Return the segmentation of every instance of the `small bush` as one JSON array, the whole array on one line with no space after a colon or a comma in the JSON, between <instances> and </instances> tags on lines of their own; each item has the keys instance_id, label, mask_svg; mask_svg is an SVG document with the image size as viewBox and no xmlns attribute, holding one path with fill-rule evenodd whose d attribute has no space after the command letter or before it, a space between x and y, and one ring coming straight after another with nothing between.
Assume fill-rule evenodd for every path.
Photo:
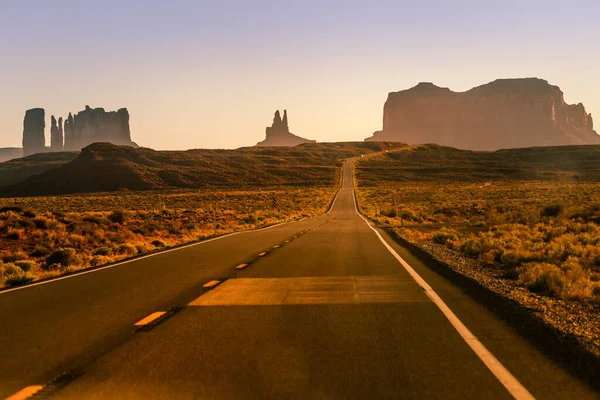
<instances>
[{"instance_id":1,"label":"small bush","mask_svg":"<svg viewBox=\"0 0 600 400\"><path fill-rule=\"evenodd\" d=\"M99 247L94 250L92 254L96 256L109 256L113 253L111 248L105 247Z\"/></svg>"},{"instance_id":2,"label":"small bush","mask_svg":"<svg viewBox=\"0 0 600 400\"><path fill-rule=\"evenodd\" d=\"M592 291L592 298L594 302L599 303L600 303L600 286L595 286Z\"/></svg>"},{"instance_id":3,"label":"small bush","mask_svg":"<svg viewBox=\"0 0 600 400\"><path fill-rule=\"evenodd\" d=\"M542 209L541 214L542 217L555 217L559 215L563 210L563 206L559 204L554 204L545 207Z\"/></svg>"},{"instance_id":4,"label":"small bush","mask_svg":"<svg viewBox=\"0 0 600 400\"><path fill-rule=\"evenodd\" d=\"M443 228L433 234L432 236L432 240L437 243L440 244L445 244L449 241L455 241L459 238L458 237L455 231L449 229Z\"/></svg>"},{"instance_id":5,"label":"small bush","mask_svg":"<svg viewBox=\"0 0 600 400\"><path fill-rule=\"evenodd\" d=\"M130 244L120 244L117 249L117 253L121 255L136 255L138 251L136 247L134 245Z\"/></svg>"},{"instance_id":6,"label":"small bush","mask_svg":"<svg viewBox=\"0 0 600 400\"><path fill-rule=\"evenodd\" d=\"M13 253L3 254L1 257L3 262L9 263L14 262L21 260L27 260L29 256L25 253L21 251L17 251Z\"/></svg>"},{"instance_id":7,"label":"small bush","mask_svg":"<svg viewBox=\"0 0 600 400\"><path fill-rule=\"evenodd\" d=\"M257 215L253 213L246 216L243 220L244 223L247 224L256 224L258 221Z\"/></svg>"},{"instance_id":8,"label":"small bush","mask_svg":"<svg viewBox=\"0 0 600 400\"><path fill-rule=\"evenodd\" d=\"M84 223L85 222L87 222L98 225L101 224L102 219L96 216L87 216L83 218Z\"/></svg>"},{"instance_id":9,"label":"small bush","mask_svg":"<svg viewBox=\"0 0 600 400\"><path fill-rule=\"evenodd\" d=\"M114 210L108 217L109 220L114 223L122 224L124 223L126 219L126 215L124 211L120 210Z\"/></svg>"},{"instance_id":10,"label":"small bush","mask_svg":"<svg viewBox=\"0 0 600 400\"><path fill-rule=\"evenodd\" d=\"M14 274L8 275L5 278L5 282L10 286L16 286L24 284L33 281L35 278L31 273L20 270L22 271Z\"/></svg>"},{"instance_id":11,"label":"small bush","mask_svg":"<svg viewBox=\"0 0 600 400\"><path fill-rule=\"evenodd\" d=\"M134 245L136 249L138 254L146 253L147 252L151 250L150 248L146 243L142 242L136 242L132 244Z\"/></svg>"},{"instance_id":12,"label":"small bush","mask_svg":"<svg viewBox=\"0 0 600 400\"><path fill-rule=\"evenodd\" d=\"M10 211L18 213L22 213L23 212L23 208L18 206L7 206L0 208L0 213L2 213Z\"/></svg>"},{"instance_id":13,"label":"small bush","mask_svg":"<svg viewBox=\"0 0 600 400\"><path fill-rule=\"evenodd\" d=\"M48 266L55 264L58 264L64 267L72 265L79 264L81 261L77 254L75 250L71 248L63 248L65 249L60 249L54 252L47 257L45 261Z\"/></svg>"},{"instance_id":14,"label":"small bush","mask_svg":"<svg viewBox=\"0 0 600 400\"><path fill-rule=\"evenodd\" d=\"M33 220L33 222L34 224L37 229L49 229L51 225L50 221L48 218L42 217L38 217Z\"/></svg>"},{"instance_id":15,"label":"small bush","mask_svg":"<svg viewBox=\"0 0 600 400\"><path fill-rule=\"evenodd\" d=\"M37 215L34 211L30 210L25 210L23 213L24 216L28 218L35 218Z\"/></svg>"},{"instance_id":16,"label":"small bush","mask_svg":"<svg viewBox=\"0 0 600 400\"><path fill-rule=\"evenodd\" d=\"M164 247L167 245L161 240L155 240L150 243L155 247Z\"/></svg>"},{"instance_id":17,"label":"small bush","mask_svg":"<svg viewBox=\"0 0 600 400\"><path fill-rule=\"evenodd\" d=\"M16 261L14 264L26 272L31 272L35 271L38 267L38 265L35 261L27 260L23 260L19 261Z\"/></svg>"},{"instance_id":18,"label":"small bush","mask_svg":"<svg viewBox=\"0 0 600 400\"><path fill-rule=\"evenodd\" d=\"M48 256L51 252L47 247L36 245L31 254L32 257L44 257Z\"/></svg>"},{"instance_id":19,"label":"small bush","mask_svg":"<svg viewBox=\"0 0 600 400\"><path fill-rule=\"evenodd\" d=\"M583 301L589 299L592 295L593 286L591 282L583 270L579 269L571 269L566 272L564 286L561 294L564 299L571 300L576 300Z\"/></svg>"},{"instance_id":20,"label":"small bush","mask_svg":"<svg viewBox=\"0 0 600 400\"><path fill-rule=\"evenodd\" d=\"M529 263L523 265L523 267L519 269L519 282L527 287L534 292L550 295L561 295L565 284L565 277L562 271L557 266L546 263Z\"/></svg>"}]
</instances>

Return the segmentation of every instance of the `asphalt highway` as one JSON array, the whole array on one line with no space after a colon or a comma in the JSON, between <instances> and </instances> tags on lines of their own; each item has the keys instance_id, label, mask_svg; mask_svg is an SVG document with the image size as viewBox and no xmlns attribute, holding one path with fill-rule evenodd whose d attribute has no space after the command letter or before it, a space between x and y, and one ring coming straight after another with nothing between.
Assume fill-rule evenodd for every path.
<instances>
[{"instance_id":1,"label":"asphalt highway","mask_svg":"<svg viewBox=\"0 0 600 400\"><path fill-rule=\"evenodd\" d=\"M447 398L466 399L597 398L599 394L558 366L495 314L435 272L361 217L355 207L351 163L344 165L344 182L330 213L312 219L234 235L75 276L0 294L0 399L18 393L21 399L37 391L37 396L65 399L188 399L305 398L332 399L396 398L409 399Z\"/></svg>"}]
</instances>

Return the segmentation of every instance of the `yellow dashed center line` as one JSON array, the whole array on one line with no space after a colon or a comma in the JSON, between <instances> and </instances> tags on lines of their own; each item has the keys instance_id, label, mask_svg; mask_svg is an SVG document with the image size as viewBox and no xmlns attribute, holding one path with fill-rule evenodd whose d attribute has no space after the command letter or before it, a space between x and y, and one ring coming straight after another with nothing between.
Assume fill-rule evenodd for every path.
<instances>
[{"instance_id":1,"label":"yellow dashed center line","mask_svg":"<svg viewBox=\"0 0 600 400\"><path fill-rule=\"evenodd\" d=\"M258 256L261 257L265 256L267 253L265 252L260 253Z\"/></svg>"},{"instance_id":2,"label":"yellow dashed center line","mask_svg":"<svg viewBox=\"0 0 600 400\"><path fill-rule=\"evenodd\" d=\"M247 264L243 263L245 264L241 264L236 267L236 269L243 269L247 267L249 265Z\"/></svg>"},{"instance_id":3,"label":"yellow dashed center line","mask_svg":"<svg viewBox=\"0 0 600 400\"><path fill-rule=\"evenodd\" d=\"M286 240L285 243L289 243L290 241L291 240Z\"/></svg>"},{"instance_id":4,"label":"yellow dashed center line","mask_svg":"<svg viewBox=\"0 0 600 400\"><path fill-rule=\"evenodd\" d=\"M204 288L208 288L211 289L218 285L219 285L220 281L218 280L212 280L203 285Z\"/></svg>"},{"instance_id":5,"label":"yellow dashed center line","mask_svg":"<svg viewBox=\"0 0 600 400\"><path fill-rule=\"evenodd\" d=\"M273 246L274 249L276 249L280 247L280 245L277 245Z\"/></svg>"},{"instance_id":6,"label":"yellow dashed center line","mask_svg":"<svg viewBox=\"0 0 600 400\"><path fill-rule=\"evenodd\" d=\"M28 398L32 396L44 388L40 385L35 385L33 386L29 386L23 389L9 397L5 399L8 400L23 400Z\"/></svg>"},{"instance_id":7,"label":"yellow dashed center line","mask_svg":"<svg viewBox=\"0 0 600 400\"><path fill-rule=\"evenodd\" d=\"M134 326L142 326L147 325L150 323L163 316L166 312L161 311L153 313L145 318L134 324Z\"/></svg>"}]
</instances>

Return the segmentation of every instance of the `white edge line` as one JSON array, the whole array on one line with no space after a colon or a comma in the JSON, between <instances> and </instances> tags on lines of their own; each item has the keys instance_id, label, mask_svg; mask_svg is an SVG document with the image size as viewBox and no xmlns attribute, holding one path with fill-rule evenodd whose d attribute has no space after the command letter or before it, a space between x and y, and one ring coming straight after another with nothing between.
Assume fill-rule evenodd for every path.
<instances>
[{"instance_id":1,"label":"white edge line","mask_svg":"<svg viewBox=\"0 0 600 400\"><path fill-rule=\"evenodd\" d=\"M437 306L464 340L515 399L520 400L534 400L535 398L500 362L476 337L460 320L437 294L429 284L401 257L396 252L383 238L380 234L358 210L356 196L355 192L353 187L353 194L355 210L356 212L376 235L386 248L397 260L425 292L436 306Z\"/></svg>"},{"instance_id":2,"label":"white edge line","mask_svg":"<svg viewBox=\"0 0 600 400\"><path fill-rule=\"evenodd\" d=\"M340 187L337 192L328 211L327 210L326 214L330 214L333 209L333 208L335 204L339 194L341 190L341 187ZM343 181L342 184L343 186Z\"/></svg>"},{"instance_id":3,"label":"white edge line","mask_svg":"<svg viewBox=\"0 0 600 400\"><path fill-rule=\"evenodd\" d=\"M236 235L260 231L277 227L282 225L296 223L309 219L306 217L299 220L279 223L266 227L256 229L252 229L239 232L235 232L198 242L180 246L176 248L169 249L131 259L102 267L86 270L68 275L26 285L9 289L1 290L0 295L20 290L24 290L33 287L43 285L84 275L97 272L108 269L156 256L176 251L222 239ZM310 218L317 218L318 217L325 214L321 214Z\"/></svg>"}]
</instances>

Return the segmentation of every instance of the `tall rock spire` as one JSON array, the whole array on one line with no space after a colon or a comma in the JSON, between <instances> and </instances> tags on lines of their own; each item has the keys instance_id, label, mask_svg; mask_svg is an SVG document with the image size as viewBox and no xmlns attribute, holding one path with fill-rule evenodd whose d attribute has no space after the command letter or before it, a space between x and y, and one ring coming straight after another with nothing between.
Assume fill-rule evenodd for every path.
<instances>
[{"instance_id":1,"label":"tall rock spire","mask_svg":"<svg viewBox=\"0 0 600 400\"><path fill-rule=\"evenodd\" d=\"M51 117L51 151L58 152L63 150L63 137L62 118L59 118L58 125L56 119L53 114Z\"/></svg>"},{"instance_id":2,"label":"tall rock spire","mask_svg":"<svg viewBox=\"0 0 600 400\"><path fill-rule=\"evenodd\" d=\"M45 110L42 108L34 108L26 111L24 120L23 141L23 155L26 156L37 153L45 152Z\"/></svg>"},{"instance_id":3,"label":"tall rock spire","mask_svg":"<svg viewBox=\"0 0 600 400\"><path fill-rule=\"evenodd\" d=\"M283 120L279 111L277 110L271 127L266 127L266 139L263 141L258 143L257 146L273 146L290 147L305 143L317 143L313 140L308 140L297 136L289 132L287 110L284 110Z\"/></svg>"},{"instance_id":4,"label":"tall rock spire","mask_svg":"<svg viewBox=\"0 0 600 400\"><path fill-rule=\"evenodd\" d=\"M284 110L284 113L282 121L282 125L285 130L289 132L288 122L287 111L288 110Z\"/></svg>"}]
</instances>

